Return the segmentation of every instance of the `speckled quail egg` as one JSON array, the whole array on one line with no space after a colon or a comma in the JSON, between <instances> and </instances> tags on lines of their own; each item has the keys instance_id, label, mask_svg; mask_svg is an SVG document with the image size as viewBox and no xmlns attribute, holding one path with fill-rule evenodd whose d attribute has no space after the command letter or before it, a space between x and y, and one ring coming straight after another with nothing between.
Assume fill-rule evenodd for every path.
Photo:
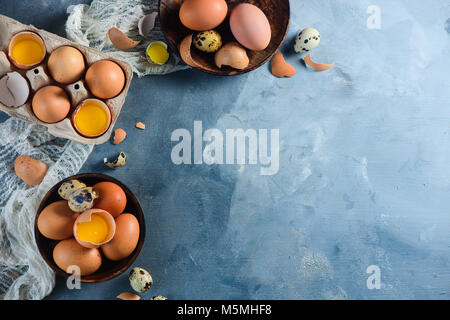
<instances>
[{"instance_id":1,"label":"speckled quail egg","mask_svg":"<svg viewBox=\"0 0 450 320\"><path fill-rule=\"evenodd\" d=\"M315 29L310 27L311 28L306 28L301 31L296 38L295 44L294 48L297 53L302 53L310 51L318 47L318 46L320 42L320 36L319 32Z\"/></svg>"},{"instance_id":2,"label":"speckled quail egg","mask_svg":"<svg viewBox=\"0 0 450 320\"><path fill-rule=\"evenodd\" d=\"M221 47L222 45L222 39L219 33L213 30L209 30L211 31L205 31L198 33L194 39L194 44L197 49L204 52L211 53L217 52Z\"/></svg>"},{"instance_id":3,"label":"speckled quail egg","mask_svg":"<svg viewBox=\"0 0 450 320\"><path fill-rule=\"evenodd\" d=\"M154 296L153 295L152 300L168 300L168 298L163 296Z\"/></svg>"},{"instance_id":4,"label":"speckled quail egg","mask_svg":"<svg viewBox=\"0 0 450 320\"><path fill-rule=\"evenodd\" d=\"M152 287L153 281L151 276L149 272L142 268L136 267L131 270L129 277L130 284L133 289L137 292L139 293L143 293L147 291Z\"/></svg>"},{"instance_id":5,"label":"speckled quail egg","mask_svg":"<svg viewBox=\"0 0 450 320\"><path fill-rule=\"evenodd\" d=\"M77 190L73 192L70 196L68 200L68 204L70 209L75 212L83 212L90 209L94 206L94 200L98 198L98 192L94 188L90 187L86 187Z\"/></svg>"},{"instance_id":6,"label":"speckled quail egg","mask_svg":"<svg viewBox=\"0 0 450 320\"><path fill-rule=\"evenodd\" d=\"M123 152L121 152L117 158L114 161L110 162L106 159L108 158L104 158L104 164L113 169L125 166L126 164L126 154Z\"/></svg>"},{"instance_id":7,"label":"speckled quail egg","mask_svg":"<svg viewBox=\"0 0 450 320\"><path fill-rule=\"evenodd\" d=\"M61 185L58 190L58 193L63 199L68 200L73 192L79 189L87 187L86 186L86 185L78 180L73 179L75 180L70 180L63 183Z\"/></svg>"}]
</instances>

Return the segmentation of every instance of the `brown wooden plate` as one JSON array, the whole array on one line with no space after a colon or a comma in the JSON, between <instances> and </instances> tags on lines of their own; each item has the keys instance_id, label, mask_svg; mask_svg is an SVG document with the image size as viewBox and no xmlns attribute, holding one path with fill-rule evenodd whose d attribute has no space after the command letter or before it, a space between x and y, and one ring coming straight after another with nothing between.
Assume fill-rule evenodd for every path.
<instances>
[{"instance_id":1,"label":"brown wooden plate","mask_svg":"<svg viewBox=\"0 0 450 320\"><path fill-rule=\"evenodd\" d=\"M103 260L102 265L98 271L90 275L81 277L81 282L90 282L94 283L109 280L121 274L131 266L138 256L143 246L145 237L145 224L143 211L137 199L131 191L121 182L109 176L96 173L85 173L69 177L61 181L49 190L40 203L35 219L35 240L40 253L48 265L58 274L64 277L71 276L57 266L53 259L53 250L55 246L59 241L49 239L43 236L39 231L37 227L38 218L43 209L48 205L56 201L61 200L61 198L58 194L58 189L63 182L75 179L82 181L88 186L92 186L99 182L105 181L112 182L120 186L124 191L127 197L127 204L124 212L133 214L138 219L140 230L140 234L137 246L130 256L119 261L111 261L102 256Z\"/></svg>"},{"instance_id":2,"label":"brown wooden plate","mask_svg":"<svg viewBox=\"0 0 450 320\"><path fill-rule=\"evenodd\" d=\"M229 8L227 17L223 23L215 29L221 34L224 44L231 41L236 41L233 36L229 24L229 19L230 13L235 6L241 3L248 3L253 4L260 8L268 18L272 32L272 37L269 45L264 51L256 51L246 50L250 60L249 66L243 70L239 70L228 67L224 67L220 69L214 64L214 54L209 54L201 52L193 46L191 52L193 58L199 65L196 69L212 74L219 75L229 76L246 73L258 68L270 60L277 51L285 39L288 30L290 18L290 7L289 0L226 0ZM163 33L168 41L173 50L178 51L178 45L186 36L193 33L195 37L196 32L187 28L180 22L179 15L179 10L181 5L184 0L160 0L160 9L159 16Z\"/></svg>"}]
</instances>

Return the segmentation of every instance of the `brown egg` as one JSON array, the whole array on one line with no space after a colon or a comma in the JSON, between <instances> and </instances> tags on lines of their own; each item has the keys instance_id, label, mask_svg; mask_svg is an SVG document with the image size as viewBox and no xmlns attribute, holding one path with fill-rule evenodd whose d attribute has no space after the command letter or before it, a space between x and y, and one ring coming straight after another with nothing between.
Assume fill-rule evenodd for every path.
<instances>
[{"instance_id":1,"label":"brown egg","mask_svg":"<svg viewBox=\"0 0 450 320\"><path fill-rule=\"evenodd\" d=\"M55 247L53 251L53 258L58 267L67 272L68 267L74 265L78 266L80 268L81 276L89 275L97 271L100 267L102 263L102 258L99 250L96 248L89 249L81 246L75 239L71 238L72 239L63 240L58 243Z\"/></svg>"},{"instance_id":2,"label":"brown egg","mask_svg":"<svg viewBox=\"0 0 450 320\"><path fill-rule=\"evenodd\" d=\"M192 30L201 31L212 30L221 24L227 16L228 8L227 4L225 0L185 0L182 4L179 13L180 19L183 25Z\"/></svg>"},{"instance_id":3,"label":"brown egg","mask_svg":"<svg viewBox=\"0 0 450 320\"><path fill-rule=\"evenodd\" d=\"M16 175L28 185L32 186L39 185L44 178L46 174L48 169L48 165L38 160L32 158L28 156L21 155L15 159L14 168Z\"/></svg>"},{"instance_id":4,"label":"brown egg","mask_svg":"<svg viewBox=\"0 0 450 320\"><path fill-rule=\"evenodd\" d=\"M125 213L120 215L115 219L116 227L116 231L113 239L108 243L102 246L102 250L105 256L110 260L116 261L123 259L127 257L133 252L136 247L138 243L140 232L139 223L135 216L129 213Z\"/></svg>"},{"instance_id":5,"label":"brown egg","mask_svg":"<svg viewBox=\"0 0 450 320\"><path fill-rule=\"evenodd\" d=\"M50 204L44 208L38 218L38 229L42 235L50 239L55 240L60 240L67 239L73 237L73 229L74 223L77 218L80 214L71 211L66 200L61 200Z\"/></svg>"},{"instance_id":6,"label":"brown egg","mask_svg":"<svg viewBox=\"0 0 450 320\"><path fill-rule=\"evenodd\" d=\"M106 211L110 213L115 218L119 216L124 210L126 206L127 200L126 195L122 188L116 184L111 182L101 182L94 185L94 189L98 192L99 196L94 205L94 208L101 209Z\"/></svg>"},{"instance_id":7,"label":"brown egg","mask_svg":"<svg viewBox=\"0 0 450 320\"><path fill-rule=\"evenodd\" d=\"M32 108L34 113L38 119L46 123L54 123L58 122L62 120L66 117L70 110L71 104L67 94L64 90L59 87L55 86L47 86L38 90L34 96L32 102Z\"/></svg>"},{"instance_id":8,"label":"brown egg","mask_svg":"<svg viewBox=\"0 0 450 320\"><path fill-rule=\"evenodd\" d=\"M97 248L111 241L115 235L116 229L115 221L111 214L101 209L91 209L80 214L73 225L73 234L77 242L82 246L88 248Z\"/></svg>"},{"instance_id":9,"label":"brown egg","mask_svg":"<svg viewBox=\"0 0 450 320\"><path fill-rule=\"evenodd\" d=\"M271 39L271 26L266 16L262 10L253 4L246 3L242 3L233 8L230 17L230 27L234 36L239 43L248 49L257 51L266 49L270 43Z\"/></svg>"},{"instance_id":10,"label":"brown egg","mask_svg":"<svg viewBox=\"0 0 450 320\"><path fill-rule=\"evenodd\" d=\"M73 83L77 81L81 78L83 73L85 69L85 65L84 58L81 52L77 49L73 47L69 46L62 46L53 51L50 56L48 62L48 68L50 73L54 80L60 83L64 84L68 84Z\"/></svg>"},{"instance_id":11,"label":"brown egg","mask_svg":"<svg viewBox=\"0 0 450 320\"><path fill-rule=\"evenodd\" d=\"M124 87L125 83L125 76L123 71L121 67L116 63L112 61L106 60L102 60L95 63L88 68L86 75L86 81L89 88L92 93L97 97L103 99L108 99L112 98L116 96L121 92Z\"/></svg>"}]
</instances>

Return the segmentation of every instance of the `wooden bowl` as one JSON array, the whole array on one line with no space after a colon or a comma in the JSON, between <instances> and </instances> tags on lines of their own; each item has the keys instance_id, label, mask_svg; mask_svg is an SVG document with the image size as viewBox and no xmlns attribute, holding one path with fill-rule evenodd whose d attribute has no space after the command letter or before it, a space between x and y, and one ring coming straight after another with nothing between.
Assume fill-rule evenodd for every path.
<instances>
[{"instance_id":1,"label":"wooden bowl","mask_svg":"<svg viewBox=\"0 0 450 320\"><path fill-rule=\"evenodd\" d=\"M290 7L289 0L227 0L229 9L227 17L223 23L215 29L221 34L224 45L231 41L236 41L229 26L229 17L232 10L235 6L241 3L249 3L257 6L264 12L268 19L271 27L272 33L271 41L268 47L262 51L256 51L246 50L250 60L248 67L242 70L234 69L230 67L224 67L220 69L214 64L214 53L205 53L201 52L192 45L191 54L193 58L199 65L196 69L211 74L229 76L241 74L257 69L271 59L283 42L286 36L288 30L290 18ZM160 10L159 14L162 30L172 49L177 50L180 43L187 35L198 33L187 28L180 22L179 15L179 9L184 0L160 0Z\"/></svg>"},{"instance_id":2,"label":"wooden bowl","mask_svg":"<svg viewBox=\"0 0 450 320\"><path fill-rule=\"evenodd\" d=\"M37 225L38 218L43 209L50 204L61 199L58 193L58 189L63 182L75 179L82 181L88 186L92 186L99 182L105 181L112 182L120 186L124 191L127 197L127 204L124 212L133 214L138 220L140 228L140 234L137 246L130 256L119 261L111 261L107 259L102 255L103 260L102 265L99 270L90 275L81 277L81 282L88 282L92 283L106 281L111 279L119 275L129 268L138 256L143 246L145 237L145 224L143 211L137 199L127 187L119 181L109 176L95 173L87 173L71 176L61 181L49 190L42 200L36 214L35 223L35 240L40 253L48 265L58 274L64 277L71 276L57 266L53 259L53 250L55 246L59 241L55 240L51 240L43 236L39 231Z\"/></svg>"}]
</instances>

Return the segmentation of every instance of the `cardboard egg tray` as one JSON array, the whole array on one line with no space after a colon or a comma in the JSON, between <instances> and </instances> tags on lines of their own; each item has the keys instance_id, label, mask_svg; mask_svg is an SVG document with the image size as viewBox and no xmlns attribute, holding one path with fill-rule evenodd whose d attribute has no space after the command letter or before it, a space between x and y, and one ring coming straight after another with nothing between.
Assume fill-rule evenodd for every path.
<instances>
[{"instance_id":1,"label":"cardboard egg tray","mask_svg":"<svg viewBox=\"0 0 450 320\"><path fill-rule=\"evenodd\" d=\"M17 108L5 106L0 102L0 109L12 116L33 124L39 124L47 127L48 131L52 134L59 137L66 138L87 144L101 144L109 140L115 124L125 100L133 74L132 68L129 64L114 58L97 50L80 45L61 37L43 30L38 29L30 25L25 25L11 18L0 14L0 78L9 72L16 71L22 75L27 79L30 86L30 96L25 104ZM67 45L77 48L84 55L86 66L85 72L95 62L101 60L110 60L115 62L122 67L126 78L125 86L119 95L111 99L100 99L91 94L84 81L84 74L80 80L72 84L66 85L60 84L52 79L47 69L47 60L52 51L59 47ZM71 121L72 114L78 104L88 98L95 98L104 101L109 107L111 111L111 124L109 128L102 136L95 138L87 138L80 135L74 128ZM40 88L47 85L55 85L64 89L72 101L70 111L66 118L59 122L51 124L40 121L34 114L31 107L31 103L34 93ZM16 34L23 31L31 31L37 33L44 41L47 53L45 58L41 65L29 70L22 70L14 67L12 63L8 60L8 45L11 38Z\"/></svg>"}]
</instances>

